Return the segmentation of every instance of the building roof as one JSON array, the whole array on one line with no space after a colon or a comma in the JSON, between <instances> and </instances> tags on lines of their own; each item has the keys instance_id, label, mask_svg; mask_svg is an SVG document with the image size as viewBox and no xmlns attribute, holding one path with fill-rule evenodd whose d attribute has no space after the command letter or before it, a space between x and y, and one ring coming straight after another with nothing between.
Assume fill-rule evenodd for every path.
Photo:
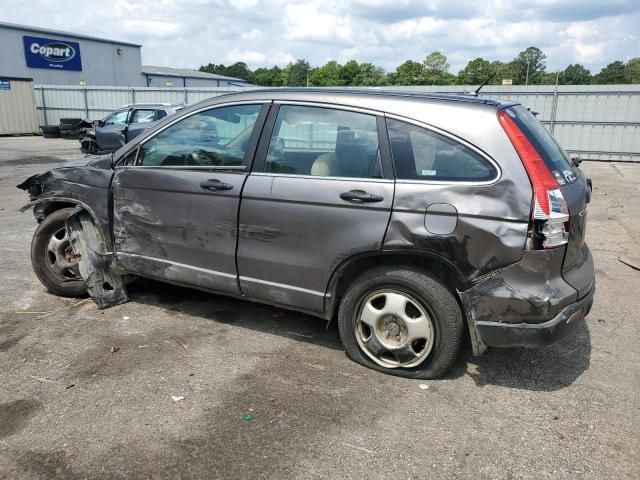
<instances>
[{"instance_id":1,"label":"building roof","mask_svg":"<svg viewBox=\"0 0 640 480\"><path fill-rule=\"evenodd\" d=\"M166 67L159 66L143 65L142 70L143 74L167 76L186 78L193 78L213 80L223 80L231 82L244 83L246 85L247 81L243 79L232 77L215 74L189 69Z\"/></svg>"},{"instance_id":2,"label":"building roof","mask_svg":"<svg viewBox=\"0 0 640 480\"><path fill-rule=\"evenodd\" d=\"M140 48L142 45L133 43L114 40L67 32L49 29L38 27L15 24L12 23L0 22L0 28L41 33L49 35L69 37L73 39L81 39L90 40L114 44L136 47Z\"/></svg>"}]
</instances>

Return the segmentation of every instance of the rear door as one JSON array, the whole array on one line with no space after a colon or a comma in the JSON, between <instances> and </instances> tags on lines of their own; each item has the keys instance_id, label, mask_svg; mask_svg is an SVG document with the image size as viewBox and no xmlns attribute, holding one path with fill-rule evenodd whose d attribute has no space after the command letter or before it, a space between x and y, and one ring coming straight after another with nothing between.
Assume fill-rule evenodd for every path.
<instances>
[{"instance_id":1,"label":"rear door","mask_svg":"<svg viewBox=\"0 0 640 480\"><path fill-rule=\"evenodd\" d=\"M235 259L237 232L237 217L241 191L248 172L268 106L254 103L221 106L191 113L143 141L137 150L128 155L116 169L112 185L114 244L117 261L128 270L139 275L210 290L234 293L239 292Z\"/></svg>"},{"instance_id":2,"label":"rear door","mask_svg":"<svg viewBox=\"0 0 640 480\"><path fill-rule=\"evenodd\" d=\"M393 200L394 186L390 170L383 170L379 145L379 120L375 114L343 110L332 106L319 106L284 104L274 106L261 141L253 171L245 185L241 204L237 261L242 294L257 298L318 312L323 312L326 289L331 274L340 263L352 256L380 249L388 222Z\"/></svg>"},{"instance_id":3,"label":"rear door","mask_svg":"<svg viewBox=\"0 0 640 480\"><path fill-rule=\"evenodd\" d=\"M128 123L131 110L127 108L125 109L117 110L104 119L102 126L96 127L96 140L100 150L104 150L113 151L118 149L126 143L125 134L126 128Z\"/></svg>"}]
</instances>

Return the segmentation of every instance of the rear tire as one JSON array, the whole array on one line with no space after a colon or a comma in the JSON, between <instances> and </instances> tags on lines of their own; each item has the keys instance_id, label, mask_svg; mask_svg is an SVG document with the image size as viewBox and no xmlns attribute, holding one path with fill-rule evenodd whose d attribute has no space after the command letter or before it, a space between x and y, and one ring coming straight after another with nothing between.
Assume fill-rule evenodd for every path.
<instances>
[{"instance_id":1,"label":"rear tire","mask_svg":"<svg viewBox=\"0 0 640 480\"><path fill-rule=\"evenodd\" d=\"M442 376L455 362L463 337L463 317L459 306L453 294L440 281L423 271L409 267L379 267L366 272L354 280L342 299L338 314L340 336L347 355L353 360L369 368L393 375L410 378L430 379Z\"/></svg>"},{"instance_id":2,"label":"rear tire","mask_svg":"<svg viewBox=\"0 0 640 480\"><path fill-rule=\"evenodd\" d=\"M87 292L86 284L79 274L77 262L71 248L66 230L65 222L74 208L63 208L48 215L40 224L34 234L31 245L31 259L34 272L42 284L51 292L59 296L70 297L84 296Z\"/></svg>"}]
</instances>

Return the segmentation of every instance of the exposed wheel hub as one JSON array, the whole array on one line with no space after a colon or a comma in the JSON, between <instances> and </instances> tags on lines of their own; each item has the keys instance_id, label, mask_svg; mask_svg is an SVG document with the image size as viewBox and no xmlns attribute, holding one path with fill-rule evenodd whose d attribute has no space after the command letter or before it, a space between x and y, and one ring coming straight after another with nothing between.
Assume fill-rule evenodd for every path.
<instances>
[{"instance_id":1,"label":"exposed wheel hub","mask_svg":"<svg viewBox=\"0 0 640 480\"><path fill-rule=\"evenodd\" d=\"M78 261L71 245L65 228L61 228L52 235L48 243L46 253L48 266L57 276L66 281L73 280L77 280L81 279L78 267Z\"/></svg>"}]
</instances>

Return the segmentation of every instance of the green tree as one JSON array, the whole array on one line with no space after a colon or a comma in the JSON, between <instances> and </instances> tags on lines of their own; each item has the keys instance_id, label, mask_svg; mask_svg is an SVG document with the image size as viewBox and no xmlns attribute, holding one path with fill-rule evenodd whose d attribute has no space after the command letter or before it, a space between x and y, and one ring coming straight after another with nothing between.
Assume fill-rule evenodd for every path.
<instances>
[{"instance_id":1,"label":"green tree","mask_svg":"<svg viewBox=\"0 0 640 480\"><path fill-rule=\"evenodd\" d=\"M429 85L442 84L447 84L451 83L451 76L449 73L449 66L446 56L440 52L434 51L428 55L423 61L424 69L424 82Z\"/></svg>"},{"instance_id":2,"label":"green tree","mask_svg":"<svg viewBox=\"0 0 640 480\"><path fill-rule=\"evenodd\" d=\"M353 80L352 84L358 86L380 86L387 85L387 77L383 68L375 66L370 63L361 63L359 66L359 72Z\"/></svg>"},{"instance_id":3,"label":"green tree","mask_svg":"<svg viewBox=\"0 0 640 480\"><path fill-rule=\"evenodd\" d=\"M340 77L343 85L348 86L354 85L354 80L360 72L360 67L357 61L353 60L350 60L341 67L340 72Z\"/></svg>"},{"instance_id":4,"label":"green tree","mask_svg":"<svg viewBox=\"0 0 640 480\"><path fill-rule=\"evenodd\" d=\"M477 58L470 61L458 74L457 83L461 85L474 85L483 83L485 81L496 71L490 62L482 58Z\"/></svg>"},{"instance_id":5,"label":"green tree","mask_svg":"<svg viewBox=\"0 0 640 480\"><path fill-rule=\"evenodd\" d=\"M625 79L626 83L635 84L640 83L640 57L629 60L625 67Z\"/></svg>"},{"instance_id":6,"label":"green tree","mask_svg":"<svg viewBox=\"0 0 640 480\"><path fill-rule=\"evenodd\" d=\"M541 84L544 76L546 65L546 56L538 47L528 47L527 49L519 53L512 63L514 63L515 71L513 72L517 74L517 81L514 77L514 83L523 84Z\"/></svg>"},{"instance_id":7,"label":"green tree","mask_svg":"<svg viewBox=\"0 0 640 480\"><path fill-rule=\"evenodd\" d=\"M253 83L257 85L264 86L272 86L274 87L282 85L282 69L275 65L271 68L260 68L256 69L253 73Z\"/></svg>"},{"instance_id":8,"label":"green tree","mask_svg":"<svg viewBox=\"0 0 640 480\"><path fill-rule=\"evenodd\" d=\"M424 64L410 60L407 60L396 68L394 85L419 85L424 84L426 74Z\"/></svg>"},{"instance_id":9,"label":"green tree","mask_svg":"<svg viewBox=\"0 0 640 480\"><path fill-rule=\"evenodd\" d=\"M601 84L624 84L626 80L625 77L625 64L621 61L614 61L603 68L599 73L594 76L594 83Z\"/></svg>"},{"instance_id":10,"label":"green tree","mask_svg":"<svg viewBox=\"0 0 640 480\"><path fill-rule=\"evenodd\" d=\"M311 69L309 63L303 59L299 59L294 63L291 62L281 71L282 85L287 86L302 87L307 85L308 78Z\"/></svg>"},{"instance_id":11,"label":"green tree","mask_svg":"<svg viewBox=\"0 0 640 480\"><path fill-rule=\"evenodd\" d=\"M310 85L317 86L341 86L344 85L340 76L342 67L337 61L331 60L324 65L311 70L309 77Z\"/></svg>"},{"instance_id":12,"label":"green tree","mask_svg":"<svg viewBox=\"0 0 640 480\"><path fill-rule=\"evenodd\" d=\"M572 64L567 67L560 75L560 83L567 85L582 85L589 84L591 80L591 72L583 66L579 64Z\"/></svg>"},{"instance_id":13,"label":"green tree","mask_svg":"<svg viewBox=\"0 0 640 480\"><path fill-rule=\"evenodd\" d=\"M199 67L199 71L243 79L251 83L253 82L253 72L250 70L245 62L237 62L229 66L221 64L218 65L210 63L208 65Z\"/></svg>"}]
</instances>

